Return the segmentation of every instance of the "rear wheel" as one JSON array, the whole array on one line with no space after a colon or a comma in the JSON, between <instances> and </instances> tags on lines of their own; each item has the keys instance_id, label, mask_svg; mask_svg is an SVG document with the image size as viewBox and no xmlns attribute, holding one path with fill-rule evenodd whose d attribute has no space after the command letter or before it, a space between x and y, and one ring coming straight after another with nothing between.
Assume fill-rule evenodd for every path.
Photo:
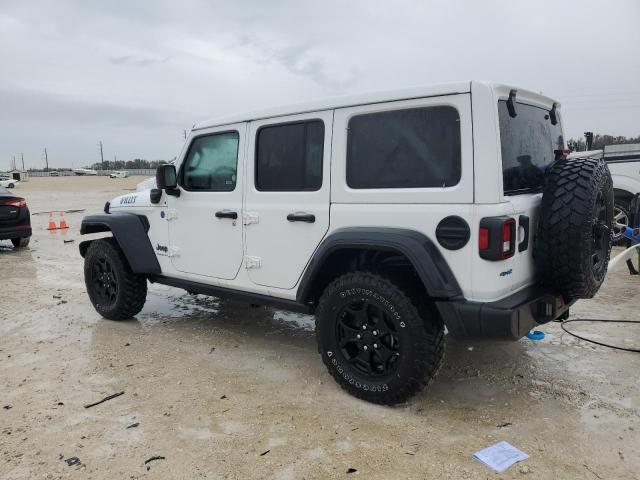
<instances>
[{"instance_id":1,"label":"rear wheel","mask_svg":"<svg viewBox=\"0 0 640 480\"><path fill-rule=\"evenodd\" d=\"M614 207L613 234L612 240L614 245L621 245L625 243L624 231L624 227L630 226L629 204L621 200L616 200Z\"/></svg>"},{"instance_id":2,"label":"rear wheel","mask_svg":"<svg viewBox=\"0 0 640 480\"><path fill-rule=\"evenodd\" d=\"M130 318L140 312L146 300L147 284L145 277L133 273L121 249L113 239L100 239L92 242L89 246L85 255L84 274L87 291L90 299L95 308L103 317L113 320L121 320Z\"/></svg>"},{"instance_id":3,"label":"rear wheel","mask_svg":"<svg viewBox=\"0 0 640 480\"><path fill-rule=\"evenodd\" d=\"M426 387L438 371L444 357L444 328L437 314L421 309L422 317L415 303L391 281L374 273L356 272L343 275L331 283L323 294L316 312L316 332L319 351L330 373L343 389L355 396L374 403L393 405L404 401Z\"/></svg>"},{"instance_id":4,"label":"rear wheel","mask_svg":"<svg viewBox=\"0 0 640 480\"><path fill-rule=\"evenodd\" d=\"M15 186L15 184L13 183L9 183L8 186L8 188L14 188Z\"/></svg>"},{"instance_id":5,"label":"rear wheel","mask_svg":"<svg viewBox=\"0 0 640 480\"><path fill-rule=\"evenodd\" d=\"M10 239L15 249L24 248L28 246L30 242L30 235L29 237L24 237Z\"/></svg>"}]
</instances>

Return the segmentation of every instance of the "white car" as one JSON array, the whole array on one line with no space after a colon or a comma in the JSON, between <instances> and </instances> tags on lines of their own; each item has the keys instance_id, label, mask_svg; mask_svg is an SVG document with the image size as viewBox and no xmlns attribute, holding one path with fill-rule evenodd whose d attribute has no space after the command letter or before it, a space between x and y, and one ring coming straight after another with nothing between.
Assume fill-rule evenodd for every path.
<instances>
[{"instance_id":1,"label":"white car","mask_svg":"<svg viewBox=\"0 0 640 480\"><path fill-rule=\"evenodd\" d=\"M537 325L565 317L572 302L595 295L604 278L610 253L613 212L611 175L601 158L566 159L559 103L538 93L498 84L467 82L339 98L203 122L195 126L175 164L159 166L153 188L116 197L105 205L105 214L86 216L80 233L111 232L112 237L80 242L87 293L96 310L107 319L120 320L138 314L146 301L147 281L169 285L195 293L234 297L316 315L317 347L329 372L347 392L374 403L393 404L404 401L431 382L443 361L445 329L453 336L519 339Z\"/></svg>"},{"instance_id":2,"label":"white car","mask_svg":"<svg viewBox=\"0 0 640 480\"><path fill-rule=\"evenodd\" d=\"M630 226L630 203L635 195L640 194L640 144L622 144L618 145L606 145L603 150L596 150L584 152L573 152L568 158L578 158L592 156L603 157L611 173L614 190L614 214L613 237L614 244L624 243L624 226Z\"/></svg>"},{"instance_id":3,"label":"white car","mask_svg":"<svg viewBox=\"0 0 640 480\"><path fill-rule=\"evenodd\" d=\"M2 179L4 180L0 180L0 187L13 188L19 184L20 183L18 180L10 179Z\"/></svg>"},{"instance_id":4,"label":"white car","mask_svg":"<svg viewBox=\"0 0 640 480\"><path fill-rule=\"evenodd\" d=\"M615 204L614 218L618 226L614 227L614 241L619 242L623 237L620 225L629 225L630 215L629 207L632 199L635 195L640 193L640 144L629 144L625 145L609 145L605 146L603 154L605 160L611 172L614 186Z\"/></svg>"}]
</instances>

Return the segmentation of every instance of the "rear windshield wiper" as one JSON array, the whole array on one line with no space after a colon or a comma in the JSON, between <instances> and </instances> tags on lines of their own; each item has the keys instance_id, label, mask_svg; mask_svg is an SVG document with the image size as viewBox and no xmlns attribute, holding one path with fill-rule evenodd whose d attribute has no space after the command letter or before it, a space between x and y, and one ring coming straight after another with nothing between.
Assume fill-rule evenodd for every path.
<instances>
[{"instance_id":1,"label":"rear windshield wiper","mask_svg":"<svg viewBox=\"0 0 640 480\"><path fill-rule=\"evenodd\" d=\"M508 99L506 103L509 115L511 118L515 118L517 115L517 113L515 109L515 102L517 90L511 90Z\"/></svg>"},{"instance_id":2,"label":"rear windshield wiper","mask_svg":"<svg viewBox=\"0 0 640 480\"><path fill-rule=\"evenodd\" d=\"M549 115L551 122L552 125L556 125L558 122L557 118L556 103L554 102L550 111L549 110Z\"/></svg>"}]
</instances>

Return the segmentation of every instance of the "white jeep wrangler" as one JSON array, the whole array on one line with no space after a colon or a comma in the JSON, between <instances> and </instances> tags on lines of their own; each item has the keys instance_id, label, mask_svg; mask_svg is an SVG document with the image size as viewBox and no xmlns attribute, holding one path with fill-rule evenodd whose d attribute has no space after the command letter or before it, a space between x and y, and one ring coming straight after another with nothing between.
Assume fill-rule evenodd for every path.
<instances>
[{"instance_id":1,"label":"white jeep wrangler","mask_svg":"<svg viewBox=\"0 0 640 480\"><path fill-rule=\"evenodd\" d=\"M567 162L558 103L536 93L502 85L468 82L357 96L225 118L196 124L175 164L158 167L155 188L120 196L105 204L105 214L86 216L80 233L111 232L112 237L80 243L88 295L99 314L114 321L136 315L145 303L148 281L182 288L190 292L232 297L315 314L318 349L330 373L345 390L368 401L385 404L400 403L425 387L437 372L443 359L445 327L452 336L519 339L535 326L564 316L575 299L593 297L604 278L610 253L613 200L610 174L602 159L584 158Z\"/></svg>"}]
</instances>

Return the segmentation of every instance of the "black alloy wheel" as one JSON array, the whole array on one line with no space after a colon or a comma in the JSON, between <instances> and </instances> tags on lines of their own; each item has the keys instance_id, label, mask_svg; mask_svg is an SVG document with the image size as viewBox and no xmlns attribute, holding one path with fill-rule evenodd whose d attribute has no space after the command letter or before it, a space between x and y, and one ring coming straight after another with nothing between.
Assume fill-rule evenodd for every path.
<instances>
[{"instance_id":1,"label":"black alloy wheel","mask_svg":"<svg viewBox=\"0 0 640 480\"><path fill-rule=\"evenodd\" d=\"M357 299L347 305L339 312L336 324L336 340L344 359L363 375L373 377L378 377L393 374L400 356L400 343L398 335L398 328L391 317L383 309L367 300Z\"/></svg>"},{"instance_id":2,"label":"black alloy wheel","mask_svg":"<svg viewBox=\"0 0 640 480\"><path fill-rule=\"evenodd\" d=\"M99 257L95 259L92 270L91 280L94 286L94 291L100 302L102 304L107 307L113 304L117 300L118 286L118 280L115 272L109 260L104 257Z\"/></svg>"}]
</instances>

